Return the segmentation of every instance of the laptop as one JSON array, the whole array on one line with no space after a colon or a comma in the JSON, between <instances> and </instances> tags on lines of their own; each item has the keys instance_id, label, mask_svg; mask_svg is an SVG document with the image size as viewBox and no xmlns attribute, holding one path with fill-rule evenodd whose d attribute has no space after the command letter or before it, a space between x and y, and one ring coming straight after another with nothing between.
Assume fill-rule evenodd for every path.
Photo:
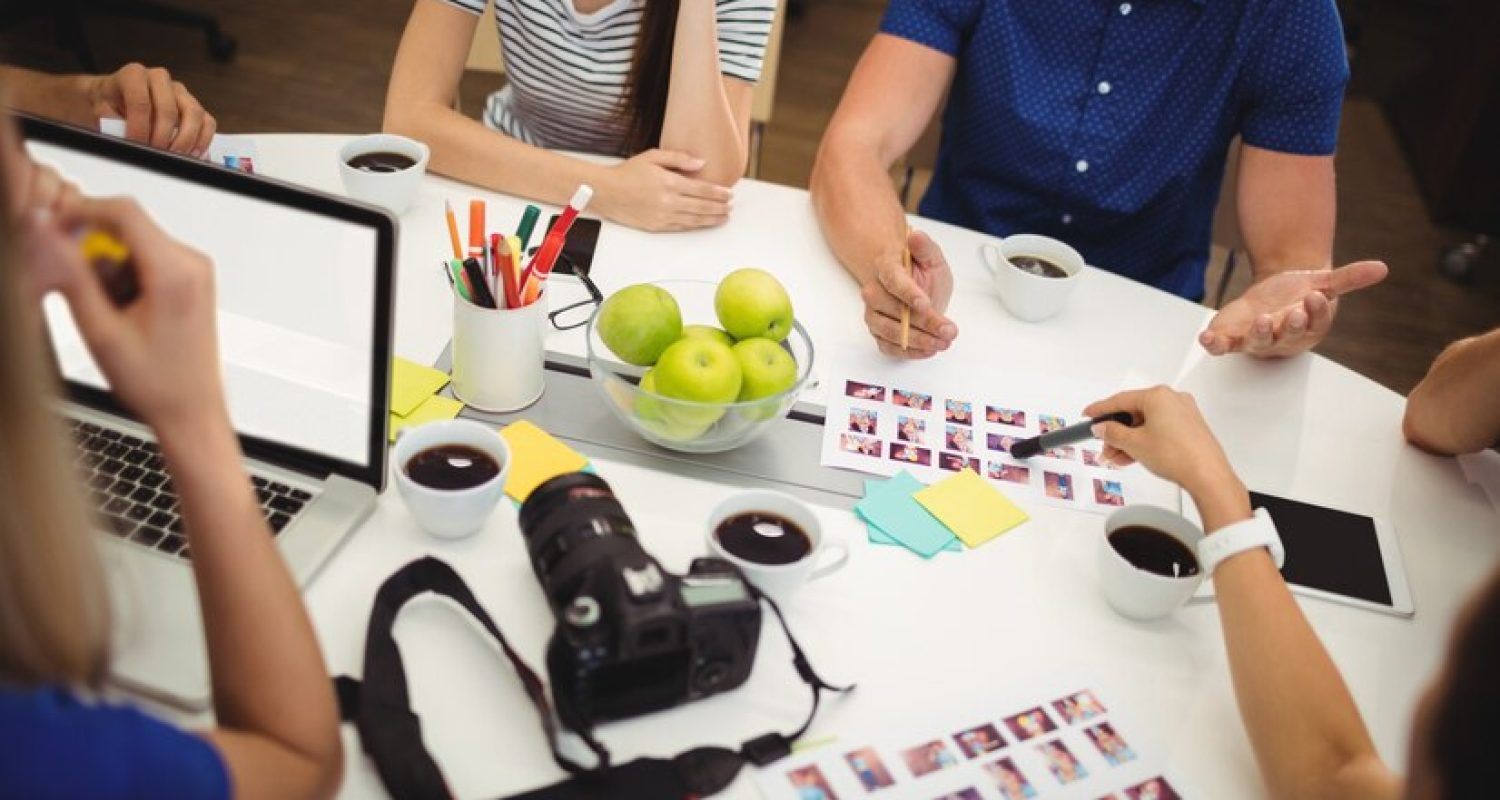
<instances>
[{"instance_id":1,"label":"laptop","mask_svg":"<svg viewBox=\"0 0 1500 800\"><path fill-rule=\"evenodd\" d=\"M298 585L305 586L371 511L386 479L395 221L382 210L54 123L22 118L21 125L31 158L52 166L89 196L132 196L169 235L212 257L216 270L219 346L229 410L263 514ZM116 615L113 677L119 686L186 709L206 709L211 699L207 654L190 558L174 487L151 433L113 399L61 298L53 295L44 308L51 348L67 392L61 408L73 429L76 468L101 521L100 537Z\"/></svg>"}]
</instances>

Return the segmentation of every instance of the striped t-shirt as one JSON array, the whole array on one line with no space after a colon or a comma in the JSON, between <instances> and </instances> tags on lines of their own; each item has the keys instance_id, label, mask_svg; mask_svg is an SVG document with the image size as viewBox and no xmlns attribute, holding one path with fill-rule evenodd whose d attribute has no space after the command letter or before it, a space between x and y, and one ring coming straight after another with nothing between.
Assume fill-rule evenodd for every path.
<instances>
[{"instance_id":1,"label":"striped t-shirt","mask_svg":"<svg viewBox=\"0 0 1500 800\"><path fill-rule=\"evenodd\" d=\"M508 79L506 87L490 96L484 114L485 124L519 140L542 147L622 156L626 125L621 109L623 91L630 71L646 0L616 0L592 14L579 14L571 0L492 0ZM758 81L777 0L715 0L721 73L750 83ZM442 0L477 16L483 11L485 0Z\"/></svg>"}]
</instances>

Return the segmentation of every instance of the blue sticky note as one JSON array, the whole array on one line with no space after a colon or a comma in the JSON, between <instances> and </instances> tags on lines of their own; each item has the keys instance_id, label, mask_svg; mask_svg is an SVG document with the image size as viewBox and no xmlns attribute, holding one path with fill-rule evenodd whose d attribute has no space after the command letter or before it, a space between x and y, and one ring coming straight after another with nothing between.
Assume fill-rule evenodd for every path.
<instances>
[{"instance_id":1,"label":"blue sticky note","mask_svg":"<svg viewBox=\"0 0 1500 800\"><path fill-rule=\"evenodd\" d=\"M896 541L925 558L929 558L957 541L956 536L911 496L924 486L905 470L887 481L874 486L867 484L866 497L854 506L856 513L868 524L877 528Z\"/></svg>"}]
</instances>

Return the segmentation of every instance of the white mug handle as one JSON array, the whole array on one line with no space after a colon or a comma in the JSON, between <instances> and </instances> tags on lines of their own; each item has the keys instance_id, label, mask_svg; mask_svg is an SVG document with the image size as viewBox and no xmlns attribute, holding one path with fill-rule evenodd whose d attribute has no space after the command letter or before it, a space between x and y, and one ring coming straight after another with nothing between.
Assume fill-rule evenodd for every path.
<instances>
[{"instance_id":1,"label":"white mug handle","mask_svg":"<svg viewBox=\"0 0 1500 800\"><path fill-rule=\"evenodd\" d=\"M849 550L846 544L837 541L825 543L823 549L818 558L819 562L810 575L808 580L815 580L839 570L847 563L849 556ZM826 555L831 552L837 555L831 560L827 559Z\"/></svg>"},{"instance_id":2,"label":"white mug handle","mask_svg":"<svg viewBox=\"0 0 1500 800\"><path fill-rule=\"evenodd\" d=\"M993 279L997 275L1003 256L1001 252L1001 239L999 243L988 241L982 242L979 246L981 261Z\"/></svg>"}]
</instances>

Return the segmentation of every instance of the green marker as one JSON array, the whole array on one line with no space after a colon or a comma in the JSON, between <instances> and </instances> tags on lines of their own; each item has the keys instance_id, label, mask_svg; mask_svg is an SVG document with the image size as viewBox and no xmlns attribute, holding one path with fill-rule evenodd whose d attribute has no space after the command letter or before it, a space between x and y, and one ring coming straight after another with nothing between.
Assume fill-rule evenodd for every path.
<instances>
[{"instance_id":1,"label":"green marker","mask_svg":"<svg viewBox=\"0 0 1500 800\"><path fill-rule=\"evenodd\" d=\"M541 212L540 208L534 205L527 205L517 230L517 236L520 240L522 252L517 254L518 258L522 257L529 246L529 242Z\"/></svg>"},{"instance_id":2,"label":"green marker","mask_svg":"<svg viewBox=\"0 0 1500 800\"><path fill-rule=\"evenodd\" d=\"M472 303L473 301L466 287L466 280L464 276L464 270L462 262L456 259L449 261L448 267L453 276L453 283L460 296L466 301Z\"/></svg>"}]
</instances>

